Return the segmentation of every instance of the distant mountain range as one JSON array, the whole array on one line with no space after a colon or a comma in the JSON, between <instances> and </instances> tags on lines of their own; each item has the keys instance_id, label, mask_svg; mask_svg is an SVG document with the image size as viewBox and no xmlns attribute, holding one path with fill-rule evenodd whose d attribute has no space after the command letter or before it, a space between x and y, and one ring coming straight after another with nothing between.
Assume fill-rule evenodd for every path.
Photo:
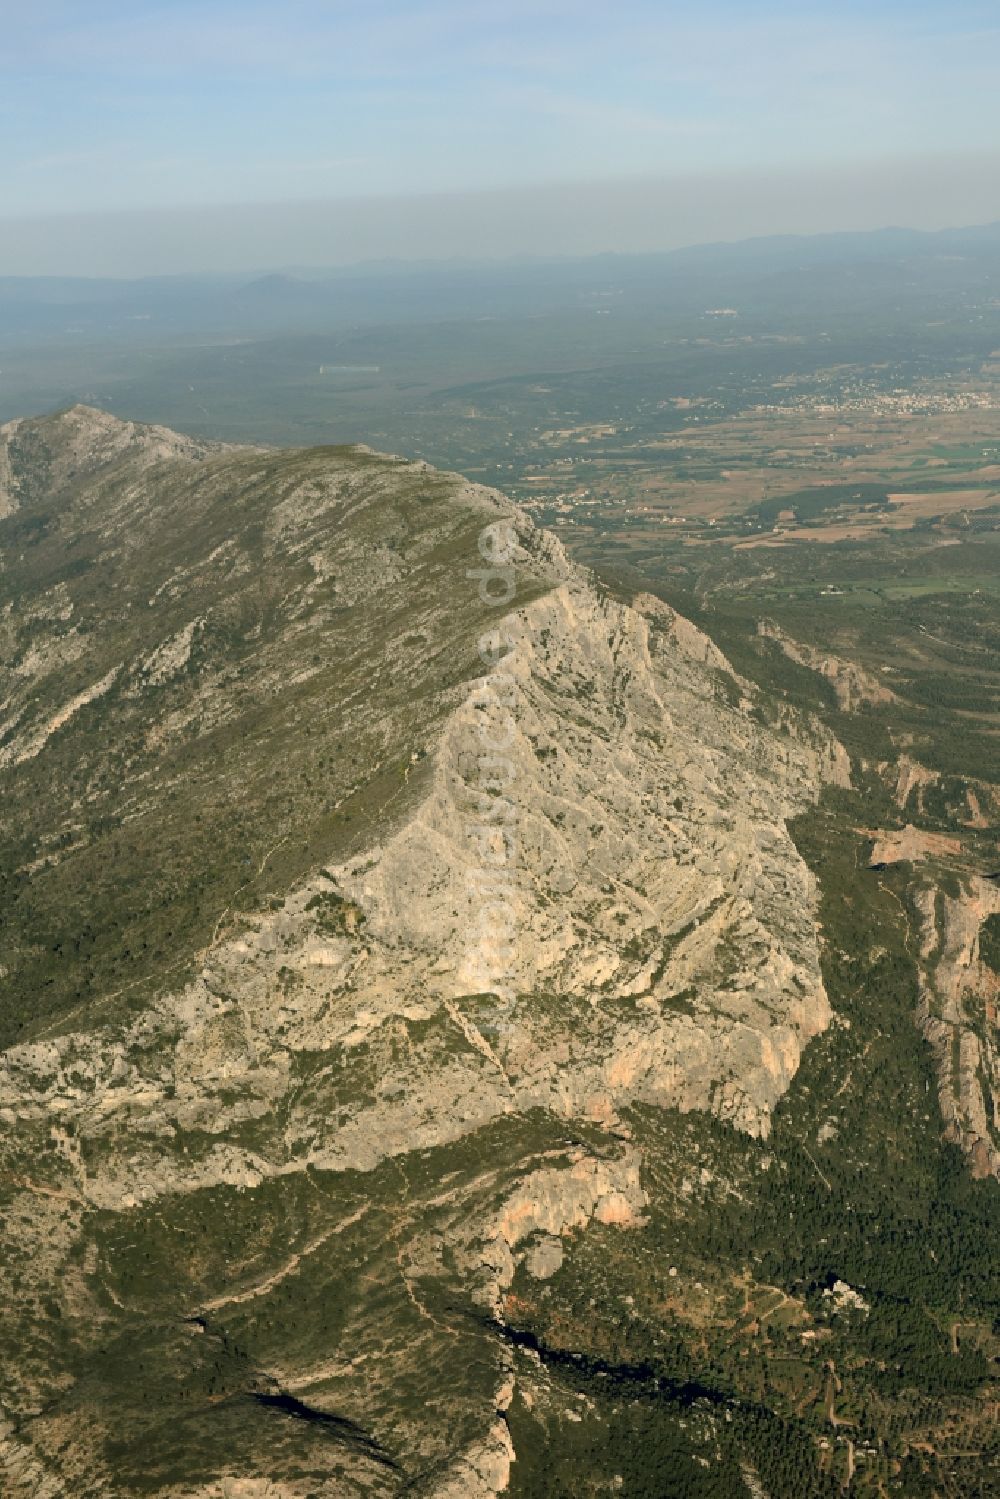
<instances>
[{"instance_id":1,"label":"distant mountain range","mask_svg":"<svg viewBox=\"0 0 1000 1499\"><path fill-rule=\"evenodd\" d=\"M1000 273L1000 223L930 232L899 228L812 236L785 236L694 246L657 254L484 262L394 262L327 270L314 268L269 270L260 274L157 277L132 280L52 277L0 277L0 338L16 342L67 334L130 338L226 330L251 335L345 325L475 316L519 316L552 310L610 283L621 292L655 293L678 308L699 305L707 295L725 296L764 278L795 272L822 276L850 268L880 278L893 268L907 267L919 277L939 280L956 261L968 262L976 275Z\"/></svg>"}]
</instances>

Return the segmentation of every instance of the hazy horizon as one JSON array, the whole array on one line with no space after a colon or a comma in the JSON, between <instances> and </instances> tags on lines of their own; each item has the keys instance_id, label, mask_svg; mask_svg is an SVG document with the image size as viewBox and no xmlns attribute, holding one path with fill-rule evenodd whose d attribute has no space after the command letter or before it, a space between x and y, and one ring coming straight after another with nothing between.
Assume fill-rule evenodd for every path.
<instances>
[{"instance_id":1,"label":"hazy horizon","mask_svg":"<svg viewBox=\"0 0 1000 1499\"><path fill-rule=\"evenodd\" d=\"M0 276L130 277L183 274L249 274L287 268L336 269L388 262L502 261L507 259L649 253L771 236L859 232L896 228L932 231L988 224L1000 220L1000 152L976 159L917 160L785 174L721 173L708 177L561 182L466 193L394 195L323 201L285 201L0 219Z\"/></svg>"}]
</instances>

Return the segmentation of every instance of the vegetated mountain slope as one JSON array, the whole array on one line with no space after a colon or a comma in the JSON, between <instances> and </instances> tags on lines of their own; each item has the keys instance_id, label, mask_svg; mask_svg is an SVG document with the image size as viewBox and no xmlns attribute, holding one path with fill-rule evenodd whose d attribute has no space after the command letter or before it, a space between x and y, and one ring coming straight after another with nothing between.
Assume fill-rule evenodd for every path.
<instances>
[{"instance_id":1,"label":"vegetated mountain slope","mask_svg":"<svg viewBox=\"0 0 1000 1499\"><path fill-rule=\"evenodd\" d=\"M640 1118L704 1114L762 1140L808 1042L831 1023L816 933L817 888L786 828L829 785L850 783L845 753L815 721L768 707L698 630L651 597L620 605L499 494L364 449L221 450L79 409L3 430L0 464L10 513L0 525L0 779L3 825L2 1165L4 1316L0 1472L11 1495L493 1494L511 1482L511 1402L522 1399L527 1451L544 1446L562 1396L543 1380L539 1423L506 1315L514 1278L573 1284L566 1248L587 1227L638 1244L657 1192ZM683 1421L665 1427L679 1492L745 1493L750 1459L707 1404L693 1436Z\"/></svg>"},{"instance_id":2,"label":"vegetated mountain slope","mask_svg":"<svg viewBox=\"0 0 1000 1499\"><path fill-rule=\"evenodd\" d=\"M861 663L795 640L768 619L757 623L759 640L775 644L788 659L826 678L834 688L839 710L857 715L854 739L861 778L869 784L865 816L878 825L857 830L868 836L867 862L876 875L890 867L906 880L904 900L919 986L918 1021L934 1058L940 1108L950 1140L962 1147L977 1178L1000 1176L1000 1056L997 1051L996 1010L1000 964L994 935L1000 923L996 830L1000 796L1000 769L993 728L997 689L997 610L991 595L976 587L954 604L932 594L886 645L911 667L908 671L888 663L879 675ZM995 540L996 517L982 517L979 545ZM909 564L919 578L923 558ZM921 622L925 611L934 628Z\"/></svg>"}]
</instances>

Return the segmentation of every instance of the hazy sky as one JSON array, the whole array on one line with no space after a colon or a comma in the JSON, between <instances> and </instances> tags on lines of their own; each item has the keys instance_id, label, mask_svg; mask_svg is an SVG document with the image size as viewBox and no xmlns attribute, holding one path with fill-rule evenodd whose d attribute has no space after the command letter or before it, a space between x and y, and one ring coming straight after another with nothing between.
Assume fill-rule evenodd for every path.
<instances>
[{"instance_id":1,"label":"hazy sky","mask_svg":"<svg viewBox=\"0 0 1000 1499\"><path fill-rule=\"evenodd\" d=\"M705 0L700 6L668 0L438 0L197 0L34 0L30 6L0 0L0 271L25 269L107 271L166 269L168 241L189 264L247 266L356 256L404 254L399 204L325 207L320 244L297 247L294 223L315 228L319 208L297 208L277 244L269 215L166 216L85 223L78 216L137 210L433 195L448 206L436 241L430 204L423 205L420 254L451 254L456 194L472 214L503 216L497 205L548 200L510 192L547 184L619 184L620 223L610 216L602 196L564 187L573 224L591 248L645 248L703 237L697 192L703 183L705 223L717 223L717 195L742 182L721 235L899 221L924 224L1000 217L1000 6L968 0L837 0ZM505 234L503 251L563 249L526 221ZM653 223L641 212L643 184L656 182L662 211ZM815 223L823 183L831 184L837 224Z\"/></svg>"}]
</instances>

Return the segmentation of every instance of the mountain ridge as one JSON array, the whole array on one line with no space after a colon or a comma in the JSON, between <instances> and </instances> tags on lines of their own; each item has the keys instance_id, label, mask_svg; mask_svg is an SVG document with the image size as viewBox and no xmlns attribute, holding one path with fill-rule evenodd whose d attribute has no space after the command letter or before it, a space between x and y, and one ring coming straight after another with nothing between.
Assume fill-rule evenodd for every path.
<instances>
[{"instance_id":1,"label":"mountain ridge","mask_svg":"<svg viewBox=\"0 0 1000 1499\"><path fill-rule=\"evenodd\" d=\"M279 1401L243 1456L196 1399L182 1479L172 1429L184 1388L286 1392L355 1423L428 1495L493 1495L508 1483L515 1451L499 1411L513 1399L511 1356L443 1308L457 1298L497 1316L519 1266L542 1282L561 1264L566 1236L593 1224L637 1230L649 1199L628 1116L636 1105L707 1112L761 1137L808 1041L831 1023L816 937L816 887L785 827L828 784L849 783L848 757L819 723L785 711L769 722L755 691L696 628L648 596L637 610L610 598L510 501L451 476L360 450L197 450L77 408L33 429L57 478L53 511L38 484L20 485L16 551L4 548L3 765L21 864L4 872L26 995L63 994L2 1057L0 1115L11 1129L6 1169L34 1224L5 1337L24 1349L2 1401L9 1420L32 1419L29 1449L11 1437L6 1469L26 1495L41 1465L58 1492L212 1495L221 1479L246 1486L263 1463L285 1495L303 1494ZM121 887L101 876L94 914L125 948L44 952L47 888L55 931L86 873L127 861ZM315 1275L357 1288L333 1332L267 1331L259 1313L294 1286L308 1309ZM335 1445L347 1492L395 1492L372 1447ZM130 1392L100 1360L99 1344L127 1333L152 1368ZM61 1345L33 1342L21 1323L39 1297L61 1306ZM172 1328L195 1320L211 1330L205 1348L253 1347L255 1375L228 1352L207 1363ZM456 1383L446 1355L456 1336L484 1371L471 1386ZM25 475L18 426L3 439L15 477ZM336 1352L360 1338L372 1382ZM185 880L200 892L215 860L221 875L183 916ZM120 602L116 624L96 612L109 587ZM315 1437L308 1445L314 1474L333 1472ZM53 581L51 554L84 562ZM362 1291L387 1254L385 1291ZM67 1468L59 1454L68 1428L76 1454ZM237 797L224 817L212 784ZM124 1433L109 1398L131 1413Z\"/></svg>"}]
</instances>

